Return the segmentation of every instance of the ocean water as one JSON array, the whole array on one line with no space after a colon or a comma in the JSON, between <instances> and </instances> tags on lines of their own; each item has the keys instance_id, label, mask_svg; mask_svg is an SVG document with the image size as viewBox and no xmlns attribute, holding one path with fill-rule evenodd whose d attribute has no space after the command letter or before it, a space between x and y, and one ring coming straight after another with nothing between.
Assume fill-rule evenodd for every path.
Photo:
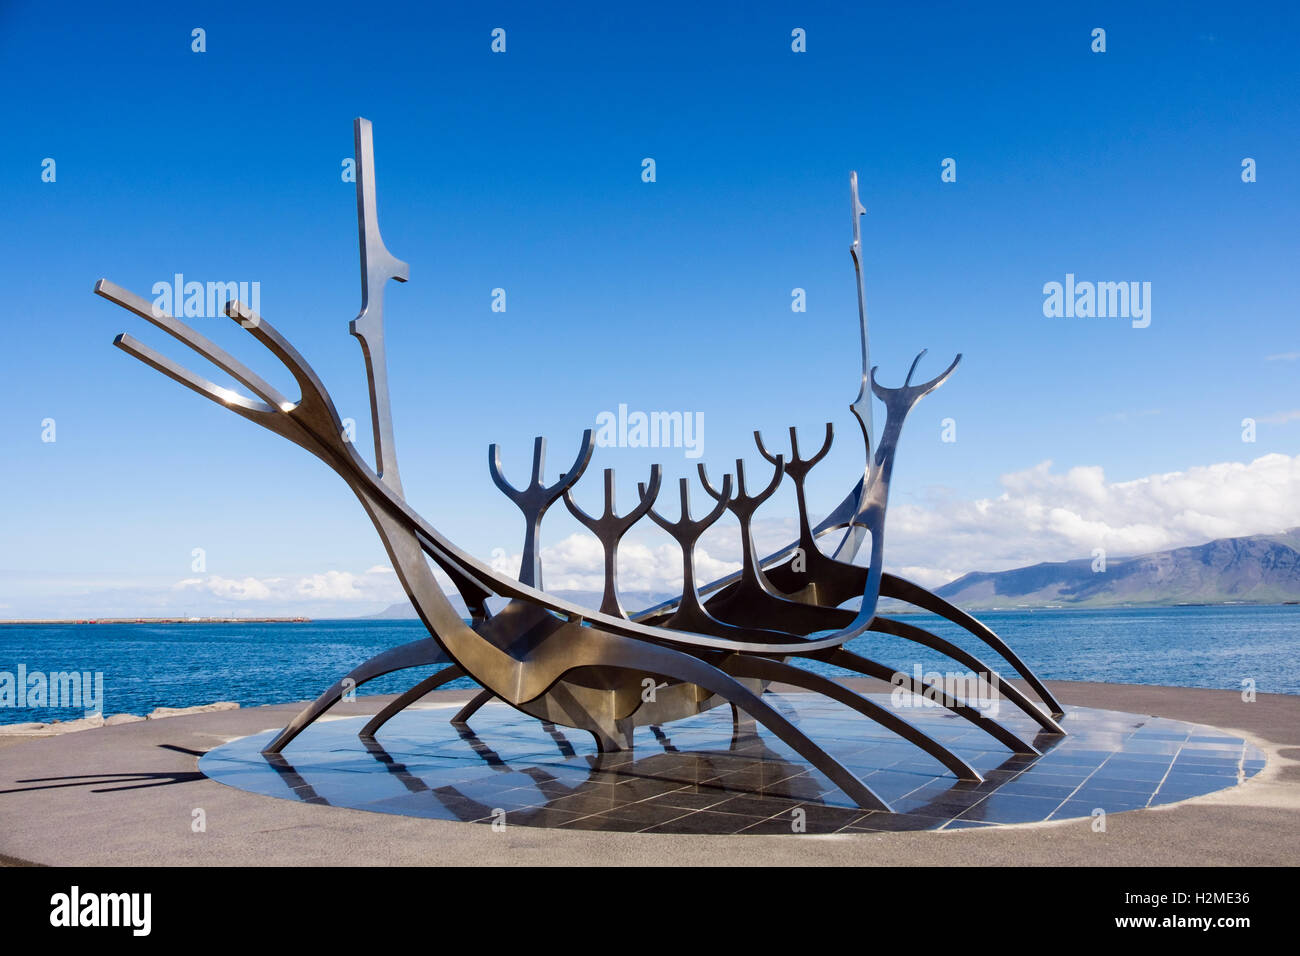
<instances>
[{"instance_id":1,"label":"ocean water","mask_svg":"<svg viewBox=\"0 0 1300 956\"><path fill-rule=\"evenodd\" d=\"M73 671L103 674L104 714L145 714L157 706L188 706L229 699L246 706L312 698L360 662L384 649L422 637L425 629L416 621L335 620L304 623L205 624L0 625L0 686L23 665L28 674ZM978 614L1041 678L1200 687L1240 690L1245 679L1253 680L1258 693L1300 694L1300 606L1232 606L1135 609L1006 611ZM902 671L959 672L965 669L941 655L889 635L872 635L850 642L850 649ZM1016 671L958 627L925 613L905 618L954 642L1009 677ZM0 706L0 724L82 717L74 708ZM402 692L436 668L423 668L389 675L362 686L359 694ZM812 663L812 669L835 674L832 668ZM476 686L466 679L449 686Z\"/></svg>"}]
</instances>

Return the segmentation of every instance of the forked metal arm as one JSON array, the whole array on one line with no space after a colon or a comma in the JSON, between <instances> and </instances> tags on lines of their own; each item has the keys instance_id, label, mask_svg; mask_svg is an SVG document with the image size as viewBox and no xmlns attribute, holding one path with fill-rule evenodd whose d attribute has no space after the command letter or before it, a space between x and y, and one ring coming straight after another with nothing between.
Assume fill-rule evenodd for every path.
<instances>
[{"instance_id":1,"label":"forked metal arm","mask_svg":"<svg viewBox=\"0 0 1300 956\"><path fill-rule=\"evenodd\" d=\"M595 447L592 429L586 429L583 434L581 446L573 465L554 483L548 486L543 485L546 441L542 436L535 437L530 484L518 490L505 479L501 466L499 447L495 442L489 446L488 459L490 474L497 487L520 508L526 523L524 547L519 577L520 583L539 589L543 589L540 549L540 527L547 510L557 500L582 476L592 457Z\"/></svg>"},{"instance_id":2,"label":"forked metal arm","mask_svg":"<svg viewBox=\"0 0 1300 956\"><path fill-rule=\"evenodd\" d=\"M708 613L700 602L696 589L694 552L700 536L726 512L732 493L732 478L729 474L724 477L721 491L711 493L716 499L715 506L701 519L692 519L690 509L690 483L685 477L679 480L680 505L681 513L677 521L670 521L652 507L648 512L651 519L675 539L682 552L683 572L682 596L675 612L661 624L664 628L761 643L780 643L784 638L779 633L738 627L721 622ZM638 489L644 496L646 488L639 484Z\"/></svg>"},{"instance_id":3,"label":"forked metal arm","mask_svg":"<svg viewBox=\"0 0 1300 956\"><path fill-rule=\"evenodd\" d=\"M571 485L564 489L563 495L566 506L572 515L598 538L602 546L604 558L604 588L600 609L602 613L623 618L627 616L618 597L617 576L617 550L622 538L633 525L648 513L657 497L661 486L662 470L660 465L654 464L651 469L649 488L641 494L640 503L627 515L620 517L615 512L615 492L614 471L611 467L604 470L604 512L597 518L582 510L573 498Z\"/></svg>"}]
</instances>

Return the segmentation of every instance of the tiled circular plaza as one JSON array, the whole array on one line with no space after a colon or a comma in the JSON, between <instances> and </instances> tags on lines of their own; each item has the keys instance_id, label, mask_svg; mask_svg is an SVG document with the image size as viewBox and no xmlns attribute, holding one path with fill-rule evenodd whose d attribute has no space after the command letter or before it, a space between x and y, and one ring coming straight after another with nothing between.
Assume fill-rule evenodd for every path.
<instances>
[{"instance_id":1,"label":"tiled circular plaza","mask_svg":"<svg viewBox=\"0 0 1300 956\"><path fill-rule=\"evenodd\" d=\"M996 718L1043 753L1039 756L1013 754L980 730L942 708L909 707L899 713L981 771L983 783L961 782L927 754L844 707L804 693L768 694L766 698L891 805L895 813L864 811L776 737L749 721L735 728L728 708L719 708L665 727L638 728L635 751L601 755L588 734L537 722L498 702L481 708L468 727L451 725L454 704L428 705L399 714L370 741L357 737L367 718L322 719L275 758L260 754L274 730L234 740L203 755L198 769L220 783L266 796L391 814L493 825L679 834L825 833L976 828L1093 816L1173 803L1235 786L1264 768L1264 753L1238 736L1179 720L1082 707L1067 707L1064 738L1044 735L1033 721L1005 706ZM889 695L872 695L879 704L890 706Z\"/></svg>"}]
</instances>

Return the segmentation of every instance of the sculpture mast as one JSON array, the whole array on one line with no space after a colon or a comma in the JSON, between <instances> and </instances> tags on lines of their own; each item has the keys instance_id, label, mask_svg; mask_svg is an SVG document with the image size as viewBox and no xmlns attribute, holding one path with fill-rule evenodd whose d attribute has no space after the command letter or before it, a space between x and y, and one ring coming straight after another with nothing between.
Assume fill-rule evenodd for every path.
<instances>
[{"instance_id":1,"label":"sculpture mast","mask_svg":"<svg viewBox=\"0 0 1300 956\"><path fill-rule=\"evenodd\" d=\"M350 333L359 340L365 360L370 397L375 454L375 469L381 480L400 497L402 492L396 458L387 374L383 321L384 288L388 279L404 282L409 278L409 265L395 258L387 249L380 234L377 218L372 126L369 120L356 117L354 124L356 188L362 287L361 313L350 323Z\"/></svg>"},{"instance_id":2,"label":"sculpture mast","mask_svg":"<svg viewBox=\"0 0 1300 956\"><path fill-rule=\"evenodd\" d=\"M862 259L862 247L860 217L866 213L859 200L857 172L853 171L850 176L851 198L851 215L853 238L850 249L856 275L861 341L862 373L860 392L850 408L861 425L866 445L866 469L864 473L864 487L869 484L874 462L875 447L874 443L870 356Z\"/></svg>"}]
</instances>

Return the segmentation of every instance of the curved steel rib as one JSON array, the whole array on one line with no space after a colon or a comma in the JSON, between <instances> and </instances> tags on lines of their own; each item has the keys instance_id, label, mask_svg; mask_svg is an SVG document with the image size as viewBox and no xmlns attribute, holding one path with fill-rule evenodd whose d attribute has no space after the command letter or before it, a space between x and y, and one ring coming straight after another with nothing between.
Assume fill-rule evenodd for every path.
<instances>
[{"instance_id":1,"label":"curved steel rib","mask_svg":"<svg viewBox=\"0 0 1300 956\"><path fill-rule=\"evenodd\" d=\"M446 663L450 659L431 636L399 646L382 653L355 668L329 688L290 722L261 752L271 754L278 753L303 730L334 705L348 692L375 678L394 671L430 664Z\"/></svg>"},{"instance_id":2,"label":"curved steel rib","mask_svg":"<svg viewBox=\"0 0 1300 956\"><path fill-rule=\"evenodd\" d=\"M897 636L934 649L960 662L977 674L986 674L999 692L1050 733L1060 735L1065 733L1050 714L1045 713L1017 688L982 661L959 647L915 625L889 618L877 617L872 623L872 630Z\"/></svg>"},{"instance_id":3,"label":"curved steel rib","mask_svg":"<svg viewBox=\"0 0 1300 956\"><path fill-rule=\"evenodd\" d=\"M372 740L380 728L399 713L419 700L438 687L467 674L457 665L452 665L433 674L418 683L388 704L363 727L357 736Z\"/></svg>"},{"instance_id":4,"label":"curved steel rib","mask_svg":"<svg viewBox=\"0 0 1300 956\"><path fill-rule=\"evenodd\" d=\"M470 717L485 705L497 696L491 691L484 689L477 694L453 716L450 722L454 725L465 725Z\"/></svg>"},{"instance_id":5,"label":"curved steel rib","mask_svg":"<svg viewBox=\"0 0 1300 956\"><path fill-rule=\"evenodd\" d=\"M912 694L930 699L989 734L1014 752L1029 755L1038 755L1039 750L975 708L950 695L941 687L923 680L918 681L912 676L842 648L837 648L812 655L815 659L907 689Z\"/></svg>"},{"instance_id":6,"label":"curved steel rib","mask_svg":"<svg viewBox=\"0 0 1300 956\"><path fill-rule=\"evenodd\" d=\"M1054 717L1060 719L1064 714L1064 709L1051 692L1002 639L982 622L930 591L912 582L892 574L885 574L882 578L881 592L883 596L901 600L936 614L960 626L981 640L1010 663L1033 689L1043 703L1049 707Z\"/></svg>"},{"instance_id":7,"label":"curved steel rib","mask_svg":"<svg viewBox=\"0 0 1300 956\"><path fill-rule=\"evenodd\" d=\"M962 780L981 783L984 778L973 767L935 740L890 710L826 677L791 665L761 657L735 655L728 658L721 666L727 672L736 676L751 677L772 681L780 681L819 693L851 708L892 731L931 755Z\"/></svg>"},{"instance_id":8,"label":"curved steel rib","mask_svg":"<svg viewBox=\"0 0 1300 956\"><path fill-rule=\"evenodd\" d=\"M890 806L855 775L732 676L691 655L611 635L600 635L592 629L580 629L597 635L598 646L588 650L588 655L596 657L599 663L658 675L697 685L733 703L791 747L865 809L891 810Z\"/></svg>"}]
</instances>

